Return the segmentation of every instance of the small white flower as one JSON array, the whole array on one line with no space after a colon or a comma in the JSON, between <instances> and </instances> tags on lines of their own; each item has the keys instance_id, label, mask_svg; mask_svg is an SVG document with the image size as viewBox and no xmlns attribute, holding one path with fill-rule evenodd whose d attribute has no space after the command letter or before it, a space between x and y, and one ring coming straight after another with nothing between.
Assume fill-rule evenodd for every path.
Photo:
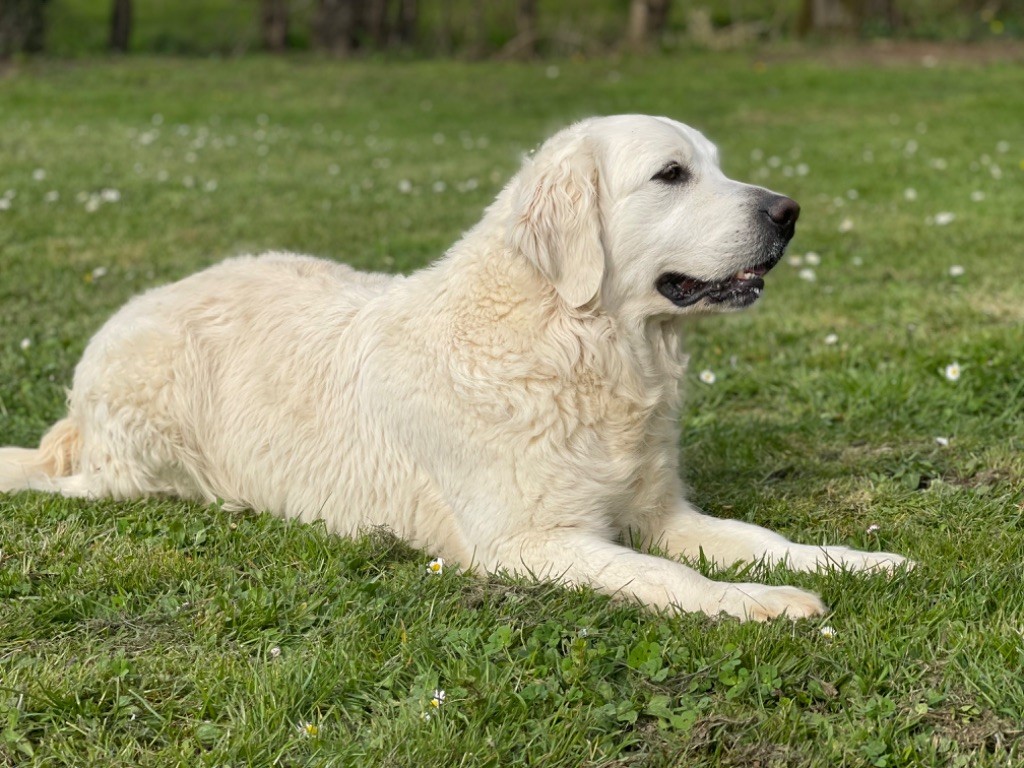
<instances>
[{"instance_id":1,"label":"small white flower","mask_svg":"<svg viewBox=\"0 0 1024 768\"><path fill-rule=\"evenodd\" d=\"M32 344L31 339L26 337L21 340L20 345L21 350L28 350Z\"/></svg>"},{"instance_id":2,"label":"small white flower","mask_svg":"<svg viewBox=\"0 0 1024 768\"><path fill-rule=\"evenodd\" d=\"M950 440L949 438L941 436L937 436L935 439L936 444L942 447L948 447Z\"/></svg>"},{"instance_id":3,"label":"small white flower","mask_svg":"<svg viewBox=\"0 0 1024 768\"><path fill-rule=\"evenodd\" d=\"M834 333L829 333L824 339L824 343L827 345L835 345L839 339L838 335Z\"/></svg>"},{"instance_id":4,"label":"small white flower","mask_svg":"<svg viewBox=\"0 0 1024 768\"><path fill-rule=\"evenodd\" d=\"M809 268L803 268L798 274L799 278L805 281L810 282L814 282L816 279L816 274L814 270Z\"/></svg>"},{"instance_id":5,"label":"small white flower","mask_svg":"<svg viewBox=\"0 0 1024 768\"><path fill-rule=\"evenodd\" d=\"M854 266L863 266L863 259L858 256L851 258L851 264Z\"/></svg>"},{"instance_id":6,"label":"small white flower","mask_svg":"<svg viewBox=\"0 0 1024 768\"><path fill-rule=\"evenodd\" d=\"M111 188L101 190L100 195L100 199L106 203L115 203L121 201L121 194L119 190Z\"/></svg>"},{"instance_id":7,"label":"small white flower","mask_svg":"<svg viewBox=\"0 0 1024 768\"><path fill-rule=\"evenodd\" d=\"M831 639L837 635L837 632L832 626L826 625L819 629L820 634L825 637Z\"/></svg>"},{"instance_id":8,"label":"small white flower","mask_svg":"<svg viewBox=\"0 0 1024 768\"><path fill-rule=\"evenodd\" d=\"M560 74L560 70L558 66L552 65L546 68L545 72L547 79L557 79Z\"/></svg>"},{"instance_id":9,"label":"small white flower","mask_svg":"<svg viewBox=\"0 0 1024 768\"><path fill-rule=\"evenodd\" d=\"M107 272L107 268L102 266L98 266L93 269L90 274L92 281L98 280L106 276Z\"/></svg>"},{"instance_id":10,"label":"small white flower","mask_svg":"<svg viewBox=\"0 0 1024 768\"><path fill-rule=\"evenodd\" d=\"M60 193L56 190L52 190L47 192L43 199L49 204L52 204L56 202L60 199Z\"/></svg>"},{"instance_id":11,"label":"small white flower","mask_svg":"<svg viewBox=\"0 0 1024 768\"><path fill-rule=\"evenodd\" d=\"M302 721L297 727L300 733L307 738L317 738L320 734L320 729L318 725L309 721Z\"/></svg>"},{"instance_id":12,"label":"small white flower","mask_svg":"<svg viewBox=\"0 0 1024 768\"><path fill-rule=\"evenodd\" d=\"M46 173L45 169L38 168L33 171L32 176L34 181L40 182L46 179Z\"/></svg>"},{"instance_id":13,"label":"small white flower","mask_svg":"<svg viewBox=\"0 0 1024 768\"><path fill-rule=\"evenodd\" d=\"M985 200L985 193L980 190L976 190L971 193L970 198L973 202L981 202Z\"/></svg>"},{"instance_id":14,"label":"small white flower","mask_svg":"<svg viewBox=\"0 0 1024 768\"><path fill-rule=\"evenodd\" d=\"M330 164L327 169L328 174L332 176L338 175L340 172L340 166L336 164Z\"/></svg>"},{"instance_id":15,"label":"small white flower","mask_svg":"<svg viewBox=\"0 0 1024 768\"><path fill-rule=\"evenodd\" d=\"M281 649L277 646L273 646L269 651L269 656L272 658L278 658L281 654Z\"/></svg>"},{"instance_id":16,"label":"small white flower","mask_svg":"<svg viewBox=\"0 0 1024 768\"><path fill-rule=\"evenodd\" d=\"M858 190L850 188L852 189L847 190L846 197L851 200L855 200L859 198L859 194Z\"/></svg>"},{"instance_id":17,"label":"small white flower","mask_svg":"<svg viewBox=\"0 0 1024 768\"><path fill-rule=\"evenodd\" d=\"M870 524L866 530L867 535L874 534L880 530L880 526L877 524Z\"/></svg>"},{"instance_id":18,"label":"small white flower","mask_svg":"<svg viewBox=\"0 0 1024 768\"><path fill-rule=\"evenodd\" d=\"M87 199L84 205L85 211L89 213L92 213L98 210L101 204L101 200L98 196L92 195L87 198Z\"/></svg>"},{"instance_id":19,"label":"small white flower","mask_svg":"<svg viewBox=\"0 0 1024 768\"><path fill-rule=\"evenodd\" d=\"M424 711L420 713L420 717L424 722L428 721L432 718L432 714L428 711Z\"/></svg>"},{"instance_id":20,"label":"small white flower","mask_svg":"<svg viewBox=\"0 0 1024 768\"><path fill-rule=\"evenodd\" d=\"M790 266L795 267L800 267L803 263L803 257L799 255L792 255L787 258L787 262Z\"/></svg>"},{"instance_id":21,"label":"small white flower","mask_svg":"<svg viewBox=\"0 0 1024 768\"><path fill-rule=\"evenodd\" d=\"M934 220L935 225L940 226L946 226L955 220L955 214L951 212L941 212L935 215Z\"/></svg>"},{"instance_id":22,"label":"small white flower","mask_svg":"<svg viewBox=\"0 0 1024 768\"><path fill-rule=\"evenodd\" d=\"M948 166L947 161L942 158L933 158L930 162L931 167L937 170L945 170Z\"/></svg>"},{"instance_id":23,"label":"small white flower","mask_svg":"<svg viewBox=\"0 0 1024 768\"><path fill-rule=\"evenodd\" d=\"M805 163L799 163L796 167L796 172L798 176L807 176L809 172L809 166Z\"/></svg>"},{"instance_id":24,"label":"small white flower","mask_svg":"<svg viewBox=\"0 0 1024 768\"><path fill-rule=\"evenodd\" d=\"M408 194L412 192L413 186L411 181L407 179L403 179L398 182L398 188L400 192L404 194Z\"/></svg>"},{"instance_id":25,"label":"small white flower","mask_svg":"<svg viewBox=\"0 0 1024 768\"><path fill-rule=\"evenodd\" d=\"M0 197L0 211L5 211L11 209L11 203L9 199L4 197Z\"/></svg>"},{"instance_id":26,"label":"small white flower","mask_svg":"<svg viewBox=\"0 0 1024 768\"><path fill-rule=\"evenodd\" d=\"M446 697L446 692L442 689L436 689L430 702L430 706L435 708L439 708L444 702Z\"/></svg>"},{"instance_id":27,"label":"small white flower","mask_svg":"<svg viewBox=\"0 0 1024 768\"><path fill-rule=\"evenodd\" d=\"M432 186L432 190L436 193L443 193L447 188L446 184L443 180L439 180L434 182Z\"/></svg>"},{"instance_id":28,"label":"small white flower","mask_svg":"<svg viewBox=\"0 0 1024 768\"><path fill-rule=\"evenodd\" d=\"M908 201L915 201L917 198L917 193L916 189L912 188L908 188L904 190L904 198Z\"/></svg>"},{"instance_id":29,"label":"small white flower","mask_svg":"<svg viewBox=\"0 0 1024 768\"><path fill-rule=\"evenodd\" d=\"M820 264L820 256L815 252L809 252L805 254L804 259L806 263L811 266L816 266Z\"/></svg>"},{"instance_id":30,"label":"small white flower","mask_svg":"<svg viewBox=\"0 0 1024 768\"><path fill-rule=\"evenodd\" d=\"M205 183L204 188L206 191L211 192L216 191L218 187L218 182L215 180L210 180Z\"/></svg>"},{"instance_id":31,"label":"small white flower","mask_svg":"<svg viewBox=\"0 0 1024 768\"><path fill-rule=\"evenodd\" d=\"M699 376L699 380L704 383L708 385L712 385L716 382L717 378L713 371L709 369L705 369L700 372Z\"/></svg>"},{"instance_id":32,"label":"small white flower","mask_svg":"<svg viewBox=\"0 0 1024 768\"><path fill-rule=\"evenodd\" d=\"M950 265L948 272L949 276L954 277L959 277L965 275L965 268L960 265Z\"/></svg>"},{"instance_id":33,"label":"small white flower","mask_svg":"<svg viewBox=\"0 0 1024 768\"><path fill-rule=\"evenodd\" d=\"M1004 154L1008 152L1010 148L1010 142L1002 140L997 143L996 148L999 153Z\"/></svg>"},{"instance_id":34,"label":"small white flower","mask_svg":"<svg viewBox=\"0 0 1024 768\"><path fill-rule=\"evenodd\" d=\"M439 557L429 562L426 567L426 571L428 575L442 575L443 573L445 562L443 558Z\"/></svg>"},{"instance_id":35,"label":"small white flower","mask_svg":"<svg viewBox=\"0 0 1024 768\"><path fill-rule=\"evenodd\" d=\"M432 135L432 140L435 145L440 146L444 144L446 140L445 134L439 132Z\"/></svg>"},{"instance_id":36,"label":"small white flower","mask_svg":"<svg viewBox=\"0 0 1024 768\"><path fill-rule=\"evenodd\" d=\"M947 380L952 381L957 381L961 375L961 370L960 366L956 361L946 366L944 370L944 375Z\"/></svg>"},{"instance_id":37,"label":"small white flower","mask_svg":"<svg viewBox=\"0 0 1024 768\"><path fill-rule=\"evenodd\" d=\"M854 227L854 223L852 219L846 218L838 225L838 231L841 233L846 233L852 231Z\"/></svg>"}]
</instances>

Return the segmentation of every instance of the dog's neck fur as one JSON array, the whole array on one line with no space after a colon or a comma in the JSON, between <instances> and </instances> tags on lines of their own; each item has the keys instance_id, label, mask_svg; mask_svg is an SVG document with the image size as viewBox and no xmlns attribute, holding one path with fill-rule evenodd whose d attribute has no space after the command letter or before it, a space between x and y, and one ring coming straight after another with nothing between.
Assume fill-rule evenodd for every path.
<instances>
[{"instance_id":1,"label":"dog's neck fur","mask_svg":"<svg viewBox=\"0 0 1024 768\"><path fill-rule=\"evenodd\" d=\"M680 319L671 317L637 319L617 317L602 307L600 296L579 310L564 305L553 286L521 255L508 246L503 238L510 212L502 194L481 222L452 247L443 259L415 277L432 283L415 290L439 299L431 311L446 315L453 342L444 352L449 363L471 375L470 370L488 367L488 380L505 387L531 379L574 391L600 391L605 394L598 399L613 412L630 411L634 420L678 418L680 381L687 361L680 348ZM618 354L608 354L609 344L617 348Z\"/></svg>"}]
</instances>

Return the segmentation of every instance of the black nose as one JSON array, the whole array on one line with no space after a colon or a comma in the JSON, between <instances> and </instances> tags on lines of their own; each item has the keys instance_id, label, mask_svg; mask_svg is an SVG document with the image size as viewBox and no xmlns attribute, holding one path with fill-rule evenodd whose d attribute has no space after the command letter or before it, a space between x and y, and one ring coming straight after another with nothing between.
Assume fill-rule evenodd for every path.
<instances>
[{"instance_id":1,"label":"black nose","mask_svg":"<svg viewBox=\"0 0 1024 768\"><path fill-rule=\"evenodd\" d=\"M785 196L776 195L768 198L765 202L765 206L762 210L766 213L773 223L784 229L789 229L793 228L799 216L800 207L797 202Z\"/></svg>"}]
</instances>

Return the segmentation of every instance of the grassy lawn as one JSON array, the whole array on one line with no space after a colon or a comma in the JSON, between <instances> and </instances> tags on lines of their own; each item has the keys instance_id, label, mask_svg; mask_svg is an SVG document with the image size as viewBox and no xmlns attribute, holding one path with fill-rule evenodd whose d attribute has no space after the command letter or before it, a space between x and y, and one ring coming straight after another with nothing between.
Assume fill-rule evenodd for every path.
<instances>
[{"instance_id":1,"label":"grassy lawn","mask_svg":"<svg viewBox=\"0 0 1024 768\"><path fill-rule=\"evenodd\" d=\"M399 766L1008 765L1024 757L1024 353L1024 134L1024 70L1018 65L826 66L797 58L761 61L737 55L531 64L365 63L254 59L215 62L133 59L25 66L0 75L0 444L33 444L63 410L63 389L88 338L112 311L138 290L185 275L228 254L275 248L312 252L370 268L405 272L436 258L472 223L532 146L569 120L596 113L651 112L694 123L720 145L727 173L787 192L804 205L797 238L754 311L693 324L682 455L693 498L708 511L767 525L797 539L903 552L921 565L895 578L727 572L721 578L758 578L817 590L835 610L824 621L751 625L699 616L663 617L583 591L457 574L425 575L430 557L379 534L349 543L310 526L171 501L95 503L29 494L0 496L0 764L50 766Z\"/></svg>"}]
</instances>

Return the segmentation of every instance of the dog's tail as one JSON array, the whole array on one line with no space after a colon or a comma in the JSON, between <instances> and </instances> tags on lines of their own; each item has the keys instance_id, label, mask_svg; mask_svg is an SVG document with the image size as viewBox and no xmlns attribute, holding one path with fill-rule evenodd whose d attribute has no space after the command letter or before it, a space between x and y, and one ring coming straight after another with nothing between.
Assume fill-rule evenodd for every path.
<instances>
[{"instance_id":1,"label":"dog's tail","mask_svg":"<svg viewBox=\"0 0 1024 768\"><path fill-rule=\"evenodd\" d=\"M58 487L54 480L74 473L77 469L81 452L81 433L73 421L67 417L55 423L41 440L39 448L33 449L14 447L0 447L0 492L5 492L30 489L34 490L55 491Z\"/></svg>"}]
</instances>

